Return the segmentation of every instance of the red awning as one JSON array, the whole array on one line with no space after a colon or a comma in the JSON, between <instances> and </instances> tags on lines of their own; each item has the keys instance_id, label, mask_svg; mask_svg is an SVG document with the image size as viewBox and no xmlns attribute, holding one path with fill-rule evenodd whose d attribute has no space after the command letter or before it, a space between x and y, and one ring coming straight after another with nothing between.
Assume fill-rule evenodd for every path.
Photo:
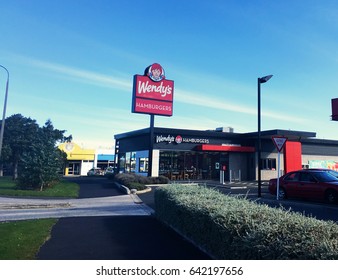
<instances>
[{"instance_id":1,"label":"red awning","mask_svg":"<svg viewBox=\"0 0 338 280\"><path fill-rule=\"evenodd\" d=\"M222 151L233 152L255 152L255 148L254 147L242 146L224 145L218 145L202 144L202 145L195 147L200 151L217 151L224 152Z\"/></svg>"}]
</instances>

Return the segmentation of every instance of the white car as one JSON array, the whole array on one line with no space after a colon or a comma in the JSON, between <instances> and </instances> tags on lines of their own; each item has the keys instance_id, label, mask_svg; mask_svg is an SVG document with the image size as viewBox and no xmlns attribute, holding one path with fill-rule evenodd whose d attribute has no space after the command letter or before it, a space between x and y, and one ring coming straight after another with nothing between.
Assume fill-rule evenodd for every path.
<instances>
[{"instance_id":1,"label":"white car","mask_svg":"<svg viewBox=\"0 0 338 280\"><path fill-rule=\"evenodd\" d=\"M94 168L90 169L87 173L87 176L102 176L104 172L99 168Z\"/></svg>"}]
</instances>

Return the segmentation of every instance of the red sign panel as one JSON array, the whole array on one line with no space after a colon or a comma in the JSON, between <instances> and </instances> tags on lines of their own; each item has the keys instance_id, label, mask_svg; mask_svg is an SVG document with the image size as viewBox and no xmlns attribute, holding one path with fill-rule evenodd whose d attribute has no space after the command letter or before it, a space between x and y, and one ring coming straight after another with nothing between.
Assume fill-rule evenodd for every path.
<instances>
[{"instance_id":1,"label":"red sign panel","mask_svg":"<svg viewBox=\"0 0 338 280\"><path fill-rule=\"evenodd\" d=\"M148 99L139 98L135 98L134 103L134 108L133 112L138 113L153 114L157 115L172 116L172 111L173 111L171 102L166 102Z\"/></svg>"},{"instance_id":2,"label":"red sign panel","mask_svg":"<svg viewBox=\"0 0 338 280\"><path fill-rule=\"evenodd\" d=\"M148 72L146 75L134 75L133 95L132 112L137 113L160 115L167 116L172 116L173 112L173 103L174 85L174 81L165 79L164 72L163 68L158 64L153 64L147 68Z\"/></svg>"},{"instance_id":3,"label":"red sign panel","mask_svg":"<svg viewBox=\"0 0 338 280\"><path fill-rule=\"evenodd\" d=\"M155 82L151 80L148 76L135 75L134 78L134 89L136 97L137 98L143 98L159 100L164 101L168 101L172 102L173 100L173 86L174 82L170 80L163 80L159 82Z\"/></svg>"},{"instance_id":4,"label":"red sign panel","mask_svg":"<svg viewBox=\"0 0 338 280\"><path fill-rule=\"evenodd\" d=\"M288 141L285 143L284 160L284 167L285 173L287 173L293 171L302 169L302 146L300 142L294 142Z\"/></svg>"},{"instance_id":5,"label":"red sign panel","mask_svg":"<svg viewBox=\"0 0 338 280\"><path fill-rule=\"evenodd\" d=\"M331 100L332 110L332 120L334 121L338 121L338 98L333 99Z\"/></svg>"},{"instance_id":6,"label":"red sign panel","mask_svg":"<svg viewBox=\"0 0 338 280\"><path fill-rule=\"evenodd\" d=\"M227 146L221 145L203 144L197 147L197 149L201 151L218 151L237 152L254 152L255 150L255 148L254 147L244 146L235 146L225 145Z\"/></svg>"}]
</instances>

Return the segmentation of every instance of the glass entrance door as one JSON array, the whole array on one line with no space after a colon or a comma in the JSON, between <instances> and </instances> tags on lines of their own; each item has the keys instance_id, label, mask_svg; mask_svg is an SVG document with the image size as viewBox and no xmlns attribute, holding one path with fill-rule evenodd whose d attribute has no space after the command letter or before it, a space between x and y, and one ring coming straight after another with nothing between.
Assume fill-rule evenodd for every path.
<instances>
[{"instance_id":1,"label":"glass entrance door","mask_svg":"<svg viewBox=\"0 0 338 280\"><path fill-rule=\"evenodd\" d=\"M68 175L80 175L80 163L78 162L70 162L69 164L68 171Z\"/></svg>"}]
</instances>

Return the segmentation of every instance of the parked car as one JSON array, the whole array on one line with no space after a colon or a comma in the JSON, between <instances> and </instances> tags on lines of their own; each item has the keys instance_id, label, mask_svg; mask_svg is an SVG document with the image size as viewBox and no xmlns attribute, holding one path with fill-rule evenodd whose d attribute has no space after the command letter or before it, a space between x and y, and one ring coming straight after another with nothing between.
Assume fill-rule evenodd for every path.
<instances>
[{"instance_id":1,"label":"parked car","mask_svg":"<svg viewBox=\"0 0 338 280\"><path fill-rule=\"evenodd\" d=\"M104 172L104 175L107 176L114 174L114 167L110 166L106 168Z\"/></svg>"},{"instance_id":2,"label":"parked car","mask_svg":"<svg viewBox=\"0 0 338 280\"><path fill-rule=\"evenodd\" d=\"M336 203L338 200L338 178L336 177L326 170L312 169L305 169L307 170L302 170L290 172L280 177L279 182L279 193L278 195L279 199L296 198L303 198L307 199L314 200L326 201L330 203ZM277 179L270 179L268 189L271 194L276 195L277 191Z\"/></svg>"},{"instance_id":3,"label":"parked car","mask_svg":"<svg viewBox=\"0 0 338 280\"><path fill-rule=\"evenodd\" d=\"M102 171L100 168L94 168L90 169L87 173L87 176L100 176L104 175L103 169Z\"/></svg>"}]
</instances>

